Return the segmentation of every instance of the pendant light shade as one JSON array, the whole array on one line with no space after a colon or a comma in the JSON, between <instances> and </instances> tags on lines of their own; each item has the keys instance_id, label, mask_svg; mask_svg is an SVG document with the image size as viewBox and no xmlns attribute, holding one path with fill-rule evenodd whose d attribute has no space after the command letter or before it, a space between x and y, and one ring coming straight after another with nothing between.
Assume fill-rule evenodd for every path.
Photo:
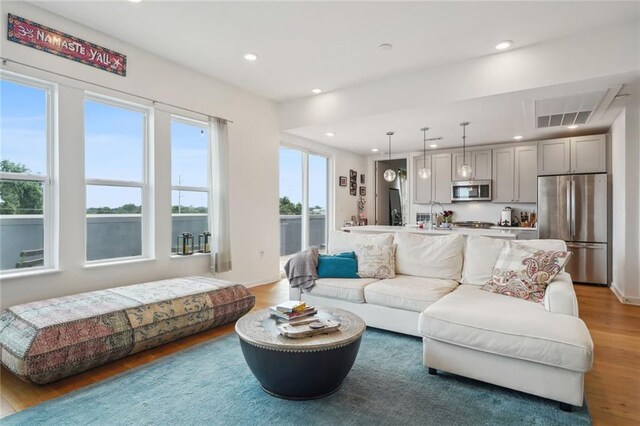
<instances>
[{"instance_id":1,"label":"pendant light shade","mask_svg":"<svg viewBox=\"0 0 640 426\"><path fill-rule=\"evenodd\" d=\"M469 122L463 122L459 124L463 129L463 134L462 138L463 142L463 162L461 166L457 169L457 173L459 177L466 178L471 178L473 171L471 165L467 163L466 158L466 126L469 125Z\"/></svg>"},{"instance_id":2,"label":"pendant light shade","mask_svg":"<svg viewBox=\"0 0 640 426\"><path fill-rule=\"evenodd\" d=\"M383 175L384 179L388 182L391 182L395 180L397 175L396 171L391 168L390 168L386 170L385 171ZM389 156L389 160L391 160L391 136L394 135L394 132L389 132L385 133L389 136L389 148L388 152Z\"/></svg>"},{"instance_id":3,"label":"pendant light shade","mask_svg":"<svg viewBox=\"0 0 640 426\"><path fill-rule=\"evenodd\" d=\"M420 129L423 133L423 165L418 171L418 175L420 178L425 180L430 178L431 176L431 169L426 167L426 132L430 129L427 127L425 127Z\"/></svg>"}]
</instances>

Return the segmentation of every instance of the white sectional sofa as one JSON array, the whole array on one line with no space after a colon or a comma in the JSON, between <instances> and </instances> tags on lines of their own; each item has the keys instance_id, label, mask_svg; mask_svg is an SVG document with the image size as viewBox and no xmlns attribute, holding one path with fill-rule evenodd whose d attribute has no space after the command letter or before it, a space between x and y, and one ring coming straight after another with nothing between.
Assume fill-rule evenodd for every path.
<instances>
[{"instance_id":1,"label":"white sectional sofa","mask_svg":"<svg viewBox=\"0 0 640 426\"><path fill-rule=\"evenodd\" d=\"M369 326L421 337L424 343L423 361L431 374L441 370L559 401L564 410L583 405L584 387L584 374L592 368L593 344L584 322L578 318L578 306L570 275L562 271L547 287L542 304L480 290L492 274L493 266L506 240L475 236L463 237L457 234L441 237L396 233L383 236L396 244L396 277L389 279L319 279L310 293L302 293L297 289L290 289L290 300L303 300L312 305L338 307L360 315ZM372 236L334 231L329 236L330 253L353 251L356 244ZM567 250L563 240L525 240L513 242L546 250Z\"/></svg>"}]
</instances>

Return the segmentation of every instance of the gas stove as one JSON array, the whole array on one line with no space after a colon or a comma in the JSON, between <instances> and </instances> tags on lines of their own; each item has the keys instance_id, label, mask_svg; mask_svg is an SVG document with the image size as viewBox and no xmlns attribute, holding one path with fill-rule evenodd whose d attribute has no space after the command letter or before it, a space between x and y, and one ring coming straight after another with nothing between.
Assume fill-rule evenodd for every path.
<instances>
[{"instance_id":1,"label":"gas stove","mask_svg":"<svg viewBox=\"0 0 640 426\"><path fill-rule=\"evenodd\" d=\"M454 227L465 228L473 228L488 229L495 225L494 224L490 222L474 221L464 221L462 222L455 222L453 223Z\"/></svg>"}]
</instances>

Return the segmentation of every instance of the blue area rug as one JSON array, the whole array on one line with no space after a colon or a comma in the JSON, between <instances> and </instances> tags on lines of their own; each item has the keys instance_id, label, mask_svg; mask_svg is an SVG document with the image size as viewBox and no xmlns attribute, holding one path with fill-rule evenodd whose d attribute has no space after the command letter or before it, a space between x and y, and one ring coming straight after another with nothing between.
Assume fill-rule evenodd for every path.
<instances>
[{"instance_id":1,"label":"blue area rug","mask_svg":"<svg viewBox=\"0 0 640 426\"><path fill-rule=\"evenodd\" d=\"M561 412L556 402L444 373L431 377L422 363L422 344L421 339L367 328L355 365L339 391L323 399L308 401L291 401L275 398L262 391L246 364L236 335L230 335L178 353L2 419L2 425L169 425L234 424L287 425L291 424L354 425L388 424L417 425L579 425L592 424L586 407L572 413Z\"/></svg>"}]
</instances>

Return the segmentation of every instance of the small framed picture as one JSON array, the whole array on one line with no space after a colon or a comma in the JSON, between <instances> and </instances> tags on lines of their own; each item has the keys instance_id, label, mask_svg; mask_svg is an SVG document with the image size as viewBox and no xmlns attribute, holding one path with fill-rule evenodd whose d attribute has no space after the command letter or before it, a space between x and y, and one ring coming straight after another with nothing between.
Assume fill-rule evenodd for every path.
<instances>
[{"instance_id":1,"label":"small framed picture","mask_svg":"<svg viewBox=\"0 0 640 426\"><path fill-rule=\"evenodd\" d=\"M366 187L364 186L360 186L359 188L359 192L360 196L366 196Z\"/></svg>"},{"instance_id":2,"label":"small framed picture","mask_svg":"<svg viewBox=\"0 0 640 426\"><path fill-rule=\"evenodd\" d=\"M350 171L350 178L354 180L357 178L357 171L351 170Z\"/></svg>"},{"instance_id":3,"label":"small framed picture","mask_svg":"<svg viewBox=\"0 0 640 426\"><path fill-rule=\"evenodd\" d=\"M360 184L364 185L365 183L365 176L364 174L360 174Z\"/></svg>"},{"instance_id":4,"label":"small framed picture","mask_svg":"<svg viewBox=\"0 0 640 426\"><path fill-rule=\"evenodd\" d=\"M348 186L347 185L347 177L345 176L340 176L339 179L339 186L344 187Z\"/></svg>"},{"instance_id":5,"label":"small framed picture","mask_svg":"<svg viewBox=\"0 0 640 426\"><path fill-rule=\"evenodd\" d=\"M351 182L350 187L350 195L355 196L357 195L357 184L353 182Z\"/></svg>"}]
</instances>

